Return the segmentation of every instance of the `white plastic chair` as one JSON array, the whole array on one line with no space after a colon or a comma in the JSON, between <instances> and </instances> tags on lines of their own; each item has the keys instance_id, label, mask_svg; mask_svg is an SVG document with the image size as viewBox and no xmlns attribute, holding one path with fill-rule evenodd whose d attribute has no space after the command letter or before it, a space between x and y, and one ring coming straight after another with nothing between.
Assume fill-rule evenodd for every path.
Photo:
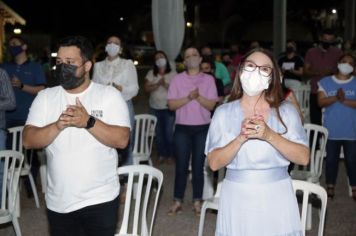
<instances>
[{"instance_id":1,"label":"white plastic chair","mask_svg":"<svg viewBox=\"0 0 356 236\"><path fill-rule=\"evenodd\" d=\"M120 233L115 236L132 235L151 236L158 202L163 181L163 173L154 167L147 165L130 165L128 166L118 167L118 174L128 176L125 204L124 205L124 209L123 218L119 232ZM147 219L148 213L148 208L152 209L152 214L150 228L148 228L148 223ZM138 182L137 187L136 200L133 200L133 194L134 182ZM153 191L151 191L153 181L157 182L157 191ZM155 196L150 198L151 192L154 192ZM148 201L155 198L154 202ZM131 218L134 222L129 222ZM131 229L129 231L129 225Z\"/></svg>"},{"instance_id":2,"label":"white plastic chair","mask_svg":"<svg viewBox=\"0 0 356 236\"><path fill-rule=\"evenodd\" d=\"M305 235L305 231L307 227L307 216L309 213L309 203L310 205L309 198L310 194L316 194L317 196L321 201L321 207L319 217L318 236L323 236L325 217L326 213L327 201L327 194L325 189L319 185L308 182L307 181L293 180L292 182L294 190L297 194L297 191L302 191L303 193L303 199L301 209L302 209L301 214L301 218L303 235Z\"/></svg>"},{"instance_id":3,"label":"white plastic chair","mask_svg":"<svg viewBox=\"0 0 356 236\"><path fill-rule=\"evenodd\" d=\"M30 155L28 158L27 151L28 150L24 150L22 143L22 138L23 126L15 126L17 127L12 127L8 129L9 133L12 134L12 150L17 151L24 154L24 159L22 168L21 172L21 176L28 176L33 194L34 195L35 203L37 208L40 208L39 200L37 192L37 189L31 171L32 156L33 150L31 150Z\"/></svg>"},{"instance_id":4,"label":"white plastic chair","mask_svg":"<svg viewBox=\"0 0 356 236\"><path fill-rule=\"evenodd\" d=\"M293 90L297 100L299 102L300 106L304 119L305 122L309 122L310 120L310 94L311 88L309 84L302 84L302 85L298 87L299 88Z\"/></svg>"},{"instance_id":5,"label":"white plastic chair","mask_svg":"<svg viewBox=\"0 0 356 236\"><path fill-rule=\"evenodd\" d=\"M222 182L223 182L225 172L225 168L221 168L218 172L218 182L215 193L213 197L207 199L203 202L200 216L199 227L198 236L202 236L203 234L204 226L206 211L209 209L218 210L219 200Z\"/></svg>"},{"instance_id":6,"label":"white plastic chair","mask_svg":"<svg viewBox=\"0 0 356 236\"><path fill-rule=\"evenodd\" d=\"M292 179L308 181L309 182L317 184L320 184L320 177L322 173L323 158L325 154L326 144L328 137L328 132L326 128L320 125L312 124L307 123L303 125L307 133L308 138L310 147L310 162L308 166L302 167L295 165L293 169L290 174ZM307 222L307 230L311 229L312 225L312 207L309 203L309 208Z\"/></svg>"},{"instance_id":7,"label":"white plastic chair","mask_svg":"<svg viewBox=\"0 0 356 236\"><path fill-rule=\"evenodd\" d=\"M12 222L15 232L17 236L21 236L21 232L16 212L16 200L19 196L18 195L18 190L20 174L24 157L22 153L15 151L9 150L0 151L0 161L4 164L2 184L2 193L0 197L1 202L0 209L0 224Z\"/></svg>"},{"instance_id":8,"label":"white plastic chair","mask_svg":"<svg viewBox=\"0 0 356 236\"><path fill-rule=\"evenodd\" d=\"M134 165L138 165L142 162L147 162L152 166L151 154L152 150L153 142L154 137L152 135L152 131L155 130L157 119L154 115L148 114L137 114L139 115L135 115L135 138L133 150L133 161Z\"/></svg>"},{"instance_id":9,"label":"white plastic chair","mask_svg":"<svg viewBox=\"0 0 356 236\"><path fill-rule=\"evenodd\" d=\"M314 124L308 124L303 124L309 140L310 150L310 164L307 166L302 168L296 164L291 172L292 179L304 180L307 181L318 184L320 183L320 177L322 173L323 158L325 154L326 143L328 136L328 132L326 128L322 126Z\"/></svg>"}]
</instances>

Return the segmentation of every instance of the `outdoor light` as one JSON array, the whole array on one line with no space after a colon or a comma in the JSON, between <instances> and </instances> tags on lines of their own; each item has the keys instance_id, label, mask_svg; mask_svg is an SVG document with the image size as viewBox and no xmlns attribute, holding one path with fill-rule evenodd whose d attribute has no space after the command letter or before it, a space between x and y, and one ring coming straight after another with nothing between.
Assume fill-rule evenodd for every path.
<instances>
[{"instance_id":1,"label":"outdoor light","mask_svg":"<svg viewBox=\"0 0 356 236\"><path fill-rule=\"evenodd\" d=\"M14 28L13 32L16 34L21 34L22 32L23 31L19 28Z\"/></svg>"},{"instance_id":2,"label":"outdoor light","mask_svg":"<svg viewBox=\"0 0 356 236\"><path fill-rule=\"evenodd\" d=\"M122 17L120 17L120 21L123 21L125 19Z\"/></svg>"},{"instance_id":3,"label":"outdoor light","mask_svg":"<svg viewBox=\"0 0 356 236\"><path fill-rule=\"evenodd\" d=\"M136 60L133 61L134 65L138 65L140 63Z\"/></svg>"},{"instance_id":4,"label":"outdoor light","mask_svg":"<svg viewBox=\"0 0 356 236\"><path fill-rule=\"evenodd\" d=\"M336 9L332 9L331 13L332 12L334 14L338 13L337 12L337 10Z\"/></svg>"},{"instance_id":5,"label":"outdoor light","mask_svg":"<svg viewBox=\"0 0 356 236\"><path fill-rule=\"evenodd\" d=\"M56 66L54 65L52 68L52 70L56 70Z\"/></svg>"},{"instance_id":6,"label":"outdoor light","mask_svg":"<svg viewBox=\"0 0 356 236\"><path fill-rule=\"evenodd\" d=\"M51 57L57 57L57 53L56 52L52 52L51 55Z\"/></svg>"},{"instance_id":7,"label":"outdoor light","mask_svg":"<svg viewBox=\"0 0 356 236\"><path fill-rule=\"evenodd\" d=\"M187 22L186 25L189 29L190 28L194 25L190 22Z\"/></svg>"}]
</instances>

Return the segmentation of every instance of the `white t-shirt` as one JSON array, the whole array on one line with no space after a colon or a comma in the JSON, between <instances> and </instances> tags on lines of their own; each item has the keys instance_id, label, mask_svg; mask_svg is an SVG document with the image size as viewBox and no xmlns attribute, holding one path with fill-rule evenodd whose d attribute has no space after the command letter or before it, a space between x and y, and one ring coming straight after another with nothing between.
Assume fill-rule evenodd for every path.
<instances>
[{"instance_id":1,"label":"white t-shirt","mask_svg":"<svg viewBox=\"0 0 356 236\"><path fill-rule=\"evenodd\" d=\"M167 101L167 97L168 89L163 86L159 86L158 88L150 93L149 102L150 107L156 109L168 109ZM145 78L150 82L152 83L156 83L163 77L160 75L158 73L156 77L153 73L153 70L149 70ZM169 84L173 76L177 74L175 71L171 71L163 76L164 78L165 83Z\"/></svg>"},{"instance_id":2,"label":"white t-shirt","mask_svg":"<svg viewBox=\"0 0 356 236\"><path fill-rule=\"evenodd\" d=\"M138 94L139 87L136 68L132 61L118 57L114 61L109 61L108 59L98 62L94 64L93 81L101 84L108 85L112 85L112 83L122 86L122 95L125 100L126 101L130 100Z\"/></svg>"},{"instance_id":3,"label":"white t-shirt","mask_svg":"<svg viewBox=\"0 0 356 236\"><path fill-rule=\"evenodd\" d=\"M52 143L46 147L47 161L47 182L46 201L48 209L60 213L66 213L74 211L90 205L94 205L113 200L119 194L120 188L117 172L117 154L116 150L101 143L84 128L68 127L61 131ZM119 92L114 88L110 86L105 86L91 82L88 88L80 94L69 94L60 86L45 89L39 92L32 105L26 123L38 127L43 127L58 120L59 116L66 108L68 104L74 105L77 96L88 113L108 124L130 127L130 123L127 105Z\"/></svg>"}]
</instances>

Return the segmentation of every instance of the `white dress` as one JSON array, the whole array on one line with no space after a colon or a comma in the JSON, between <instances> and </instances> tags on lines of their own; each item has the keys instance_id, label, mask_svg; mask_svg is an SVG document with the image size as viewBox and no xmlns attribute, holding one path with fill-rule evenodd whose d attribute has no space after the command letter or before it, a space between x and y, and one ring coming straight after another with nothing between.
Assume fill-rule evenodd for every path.
<instances>
[{"instance_id":1,"label":"white dress","mask_svg":"<svg viewBox=\"0 0 356 236\"><path fill-rule=\"evenodd\" d=\"M289 161L285 158L271 145L265 141L256 139L246 141L241 147L235 158L227 167L227 172L221 190L216 231L215 236L302 236L300 218L298 206L287 169ZM245 118L239 101L235 101L220 106L216 111L212 120L206 142L206 154L219 147L225 146L240 134L241 122ZM280 114L288 130L287 132L277 117L276 109L272 109L267 122L269 127L291 141L308 146L307 137L298 114L293 105L285 101L280 107Z\"/></svg>"}]
</instances>

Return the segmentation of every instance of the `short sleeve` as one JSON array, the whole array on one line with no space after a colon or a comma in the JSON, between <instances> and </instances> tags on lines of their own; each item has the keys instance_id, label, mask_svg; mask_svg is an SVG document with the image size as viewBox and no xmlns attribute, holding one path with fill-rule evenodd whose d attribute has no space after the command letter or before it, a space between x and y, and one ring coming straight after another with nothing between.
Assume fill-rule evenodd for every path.
<instances>
[{"instance_id":1,"label":"short sleeve","mask_svg":"<svg viewBox=\"0 0 356 236\"><path fill-rule=\"evenodd\" d=\"M36 67L35 71L36 69L35 85L45 85L46 83L46 79L42 66L40 64L36 63L36 65L35 63Z\"/></svg>"},{"instance_id":2,"label":"short sleeve","mask_svg":"<svg viewBox=\"0 0 356 236\"><path fill-rule=\"evenodd\" d=\"M235 139L237 135L231 131L229 131L226 127L226 122L224 118L225 117L227 116L226 111L227 110L221 109L223 107L218 107L213 116L210 124L209 129L206 140L205 150L205 154L207 155L212 151L217 148L224 147L234 139Z\"/></svg>"},{"instance_id":3,"label":"short sleeve","mask_svg":"<svg viewBox=\"0 0 356 236\"><path fill-rule=\"evenodd\" d=\"M106 86L106 90L105 92L106 96L105 101L107 102L105 106L105 110L106 109L108 114L103 121L111 125L115 125L127 127L131 128L129 113L127 105L120 92L119 92L114 88L110 86Z\"/></svg>"},{"instance_id":4,"label":"short sleeve","mask_svg":"<svg viewBox=\"0 0 356 236\"><path fill-rule=\"evenodd\" d=\"M177 99L179 94L178 88L178 84L179 74L178 74L174 76L171 81L169 86L167 95L167 99Z\"/></svg>"},{"instance_id":5,"label":"short sleeve","mask_svg":"<svg viewBox=\"0 0 356 236\"><path fill-rule=\"evenodd\" d=\"M154 78L153 75L153 70L149 70L146 75L145 78L147 80L151 82L151 80L152 82Z\"/></svg>"},{"instance_id":6,"label":"short sleeve","mask_svg":"<svg viewBox=\"0 0 356 236\"><path fill-rule=\"evenodd\" d=\"M309 147L307 135L305 130L303 126L299 115L297 111L293 105L289 102L285 102L281 107L281 115L284 122L288 129L287 133L283 134L283 137L293 142L295 142L306 146Z\"/></svg>"},{"instance_id":7,"label":"short sleeve","mask_svg":"<svg viewBox=\"0 0 356 236\"><path fill-rule=\"evenodd\" d=\"M29 112L26 123L26 125L32 125L38 127L43 127L48 124L46 122L46 118L45 114L47 114L46 109L47 111L47 89L46 89L39 92L32 103L31 108L30 106Z\"/></svg>"}]
</instances>

